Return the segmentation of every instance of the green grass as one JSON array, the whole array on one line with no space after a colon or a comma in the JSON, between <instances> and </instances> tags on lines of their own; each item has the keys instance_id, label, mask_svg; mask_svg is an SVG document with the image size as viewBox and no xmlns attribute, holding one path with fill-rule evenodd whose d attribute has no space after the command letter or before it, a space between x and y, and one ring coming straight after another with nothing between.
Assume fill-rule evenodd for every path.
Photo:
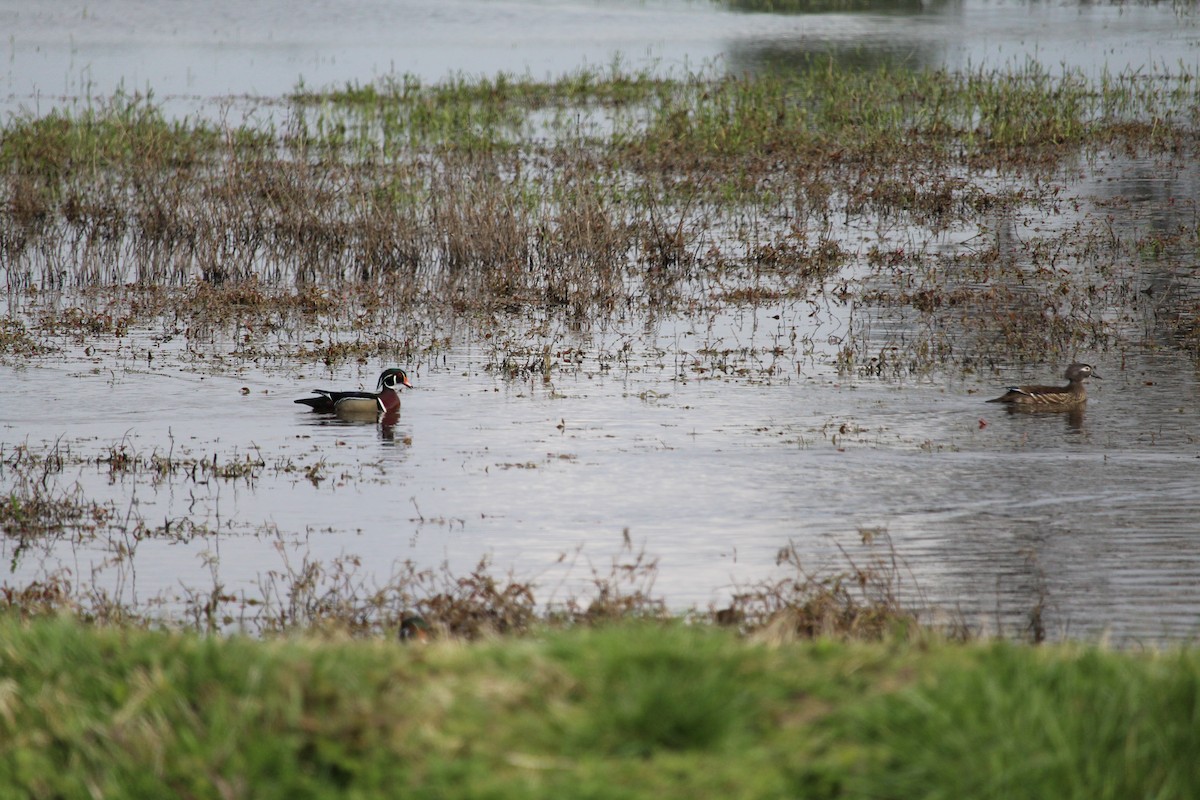
<instances>
[{"instance_id":1,"label":"green grass","mask_svg":"<svg viewBox=\"0 0 1200 800\"><path fill-rule=\"evenodd\" d=\"M222 134L210 124L194 120L168 120L149 96L118 94L98 106L79 111L54 110L44 116L17 116L6 126L0 139L0 167L17 167L23 172L54 181L76 171L91 173L118 168L138 169L192 166L205 155L224 146ZM268 143L265 135L244 130L240 134L244 142Z\"/></svg>"},{"instance_id":2,"label":"green grass","mask_svg":"<svg viewBox=\"0 0 1200 800\"><path fill-rule=\"evenodd\" d=\"M957 644L918 640L868 644L822 641L767 647L710 627L632 625L549 633L537 638L405 646L389 641L218 638L131 629L93 629L66 618L21 622L0 620L0 795L28 797L356 797L893 797L897 798L1022 797L1084 798L1191 797L1200 785L1200 656L1193 650L1133 654L1077 645L1041 649L1011 644Z\"/></svg>"},{"instance_id":3,"label":"green grass","mask_svg":"<svg viewBox=\"0 0 1200 800\"><path fill-rule=\"evenodd\" d=\"M879 786L885 779L893 788L891 796L942 798L1008 798L1022 796L1077 798L1190 797L1200 790L1200 762L1184 754L1200 752L1200 675L1195 652L1154 657L1124 656L1093 649L1040 651L1007 645L978 650L964 670L953 663L937 665L921 686L852 713L852 731L865 734L876 752L861 780L864 787ZM931 760L926 749L933 749L939 756Z\"/></svg>"},{"instance_id":4,"label":"green grass","mask_svg":"<svg viewBox=\"0 0 1200 800\"><path fill-rule=\"evenodd\" d=\"M816 57L808 67L782 75L737 76L708 71L671 78L624 70L619 62L606 69L579 70L548 80L503 73L492 76L453 76L432 84L410 75L388 76L375 83L316 90L300 86L286 98L295 113L284 130L249 122L220 129L202 119L168 120L148 96L117 94L107 102L80 111L56 110L44 116L17 115L0 130L0 166L53 185L75 174L142 173L149 169L210 169L214 158L254 164L290 150L287 160L305 155L359 163L365 159L404 163L417 150L504 154L518 148L527 156L555 147L584 145L612 158L645 157L664 150L683 161L715 154L734 158L754 155L771 165L780 159L805 161L814 149L838 151L840 159L875 154L911 158L910 147L958 149L980 156L1012 158L1014 149L1055 148L1114 137L1167 136L1179 126L1190 124L1197 93L1196 75L1185 66L1164 72L1105 74L1094 80L1075 70L1058 74L1036 62L1005 70L845 69Z\"/></svg>"}]
</instances>

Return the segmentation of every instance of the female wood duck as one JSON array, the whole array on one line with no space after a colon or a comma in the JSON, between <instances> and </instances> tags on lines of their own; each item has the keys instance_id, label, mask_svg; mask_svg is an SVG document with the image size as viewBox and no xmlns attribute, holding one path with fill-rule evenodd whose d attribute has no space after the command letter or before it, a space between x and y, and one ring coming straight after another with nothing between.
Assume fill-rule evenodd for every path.
<instances>
[{"instance_id":1,"label":"female wood duck","mask_svg":"<svg viewBox=\"0 0 1200 800\"><path fill-rule=\"evenodd\" d=\"M1033 385L1008 387L1008 391L1003 396L986 401L1004 403L1031 409L1063 409L1081 405L1086 402L1087 396L1083 381L1089 377L1102 378L1094 370L1093 366L1083 363L1073 363L1067 368L1065 376L1069 383L1065 387Z\"/></svg>"},{"instance_id":2,"label":"female wood duck","mask_svg":"<svg viewBox=\"0 0 1200 800\"><path fill-rule=\"evenodd\" d=\"M376 392L354 391L344 391L340 392L321 389L311 390L319 396L298 399L293 402L309 406L315 411L325 413L367 414L390 413L398 411L400 406L399 386L412 387L403 369L391 368L384 371L378 379Z\"/></svg>"}]
</instances>

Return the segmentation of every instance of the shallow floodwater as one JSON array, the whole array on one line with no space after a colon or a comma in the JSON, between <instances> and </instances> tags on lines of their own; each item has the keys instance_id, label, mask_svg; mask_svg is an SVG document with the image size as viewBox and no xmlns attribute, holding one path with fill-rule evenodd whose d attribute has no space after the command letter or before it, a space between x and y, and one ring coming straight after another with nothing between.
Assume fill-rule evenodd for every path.
<instances>
[{"instance_id":1,"label":"shallow floodwater","mask_svg":"<svg viewBox=\"0 0 1200 800\"><path fill-rule=\"evenodd\" d=\"M555 342L583 354L577 366L517 381L498 374L488 353L464 337L434 362L407 364L413 384L396 425L346 423L311 413L291 401L313 387L370 388L384 363L317 373L226 360L219 364L135 330L105 351L80 343L22 366L0 365L0 443L43 452L57 445L90 460L122 447L137 453L264 463L247 478L209 479L111 473L101 466L70 466L53 480L153 525L191 523L205 535L120 541L135 557L106 566L104 544L31 546L0 540L4 583L17 584L63 568L132 602L221 586L251 596L266 575L302 561L356 556L382 582L405 560L462 574L487 555L498 570L537 582L544 600L586 586L592 569L606 575L626 536L658 561L657 591L675 607L724 605L739 586L781 575L774 558L791 541L813 569L845 569L864 531L886 531L904 563L905 590L989 630L1020 631L1038 607L1049 633L1140 641L1194 636L1200 624L1200 394L1196 362L1171 347L1079 355L1103 374L1083 414L1012 415L983 401L1014 382L1057 382L1065 365L906 380L839 374L832 364L845 320L812 321L807 303L720 315L703 325L678 317L627 330L561 331ZM203 107L226 95L279 95L303 82L318 87L408 71L433 80L451 73L529 72L538 77L613 61L677 71L713 60L733 69L779 69L817 52L852 62L1010 66L1030 59L1092 71L1197 63L1196 22L1167 5L1122 6L972 2L930 3L921 14L738 15L705 3L370 2L353 4L204 2L5 3L5 109L41 109L69 98L148 88L171 105ZM1124 164L1082 180L1081 195L1196 198L1197 178ZM766 352L794 331L828 349L744 373L712 373L704 345Z\"/></svg>"},{"instance_id":2,"label":"shallow floodwater","mask_svg":"<svg viewBox=\"0 0 1200 800\"><path fill-rule=\"evenodd\" d=\"M660 563L655 589L677 606L722 606L737 586L776 575L775 553L792 541L813 570L845 568L839 545L856 554L861 529L887 530L906 566L907 591L919 586L925 600L991 630L1018 631L1038 604L1050 633L1144 639L1192 635L1200 608L1200 442L1199 389L1194 365L1173 357L1146 357L1134 363L1095 358L1100 380L1083 414L1013 414L982 401L1004 383L995 376L951 383L854 381L820 370L763 380L694 377L669 354L631 359L632 368L602 370L591 360L549 384L495 378L465 345L438 364L415 367L395 426L340 422L291 403L307 386L369 386L375 377L364 370L296 380L246 367L216 378L174 366L145 370L62 363L4 372L3 440L43 449L58 439L77 456L103 456L116 444L132 452L215 458L224 464L250 454L268 464L253 480L110 478L103 467L68 468L60 478L153 523L185 519L214 533L183 544L147 539L134 543L136 575L99 574L141 599L209 585L209 557L218 556L220 581L227 590L250 587L284 563L357 556L383 579L405 560L464 574L482 557L537 583L545 595L586 586L592 566L605 575L625 532ZM27 576L65 558L60 545L47 562L24 552L12 577ZM83 578L102 555L82 545L64 559ZM322 479L312 482L303 471L316 463ZM692 351L685 331L680 334L680 353ZM272 468L286 461L300 468L290 473ZM1011 373L1012 380L1050 376Z\"/></svg>"},{"instance_id":3,"label":"shallow floodwater","mask_svg":"<svg viewBox=\"0 0 1200 800\"><path fill-rule=\"evenodd\" d=\"M189 100L252 96L277 97L303 85L316 88L368 83L382 76L406 73L437 81L452 74L489 75L501 71L543 78L618 61L625 67L678 74L712 64L738 72L785 69L815 55L845 64L1011 68L1038 60L1050 70L1079 67L1089 74L1198 65L1196 14L1178 12L1172 3L1063 3L930 0L915 14L907 3L877 12L784 15L734 12L707 0L614 1L370 0L348 4L323 0L202 1L111 0L104 3L0 1L0 24L6 32L0 64L0 109L42 111L79 96L108 97L119 88L129 92L150 92L169 107L190 110Z\"/></svg>"}]
</instances>

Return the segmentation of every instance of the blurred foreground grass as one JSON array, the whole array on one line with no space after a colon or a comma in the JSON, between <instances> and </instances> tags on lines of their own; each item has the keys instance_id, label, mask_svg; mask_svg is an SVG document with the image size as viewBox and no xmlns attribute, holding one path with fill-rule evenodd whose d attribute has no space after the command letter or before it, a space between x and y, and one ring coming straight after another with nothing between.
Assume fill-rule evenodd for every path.
<instances>
[{"instance_id":1,"label":"blurred foreground grass","mask_svg":"<svg viewBox=\"0 0 1200 800\"><path fill-rule=\"evenodd\" d=\"M405 646L393 641L301 637L261 640L87 626L65 617L32 621L0 620L0 796L46 798L140 797L257 798L356 797L722 797L1069 798L1194 797L1200 786L1200 657L1195 649L1125 653L1087 645L1036 647L1011 643L956 643L920 638L863 643L823 640L768 646L707 625L628 624L466 644L449 642Z\"/></svg>"}]
</instances>

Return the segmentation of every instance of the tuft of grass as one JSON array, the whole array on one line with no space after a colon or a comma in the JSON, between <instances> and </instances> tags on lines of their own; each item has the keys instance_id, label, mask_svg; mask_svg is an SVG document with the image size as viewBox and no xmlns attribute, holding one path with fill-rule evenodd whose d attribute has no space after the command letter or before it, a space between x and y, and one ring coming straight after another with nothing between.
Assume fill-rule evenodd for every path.
<instances>
[{"instance_id":1,"label":"tuft of grass","mask_svg":"<svg viewBox=\"0 0 1200 800\"><path fill-rule=\"evenodd\" d=\"M187 167L222 145L218 130L198 120L169 121L149 96L118 92L98 107L90 107L77 114L56 109L41 117L18 116L9 123L0 142L0 166L19 169L22 174L41 181L51 189L73 172L100 173L113 168L138 170L146 168ZM261 143L266 140L260 135L256 140Z\"/></svg>"},{"instance_id":2,"label":"tuft of grass","mask_svg":"<svg viewBox=\"0 0 1200 800\"><path fill-rule=\"evenodd\" d=\"M787 568L784 576L739 589L729 607L713 613L718 624L736 624L763 641L793 641L800 638L842 637L857 640L880 640L923 630L922 614L928 612L915 581L895 549L886 531L871 529L861 532L864 556L856 556L838 546L847 568L840 570L811 571L805 567L800 553L792 543L778 553L776 563ZM967 637L966 626L959 621L938 633Z\"/></svg>"},{"instance_id":3,"label":"tuft of grass","mask_svg":"<svg viewBox=\"0 0 1200 800\"><path fill-rule=\"evenodd\" d=\"M21 320L9 318L0 318L0 359L26 359L43 355L50 352L54 349L31 335L26 326Z\"/></svg>"}]
</instances>

